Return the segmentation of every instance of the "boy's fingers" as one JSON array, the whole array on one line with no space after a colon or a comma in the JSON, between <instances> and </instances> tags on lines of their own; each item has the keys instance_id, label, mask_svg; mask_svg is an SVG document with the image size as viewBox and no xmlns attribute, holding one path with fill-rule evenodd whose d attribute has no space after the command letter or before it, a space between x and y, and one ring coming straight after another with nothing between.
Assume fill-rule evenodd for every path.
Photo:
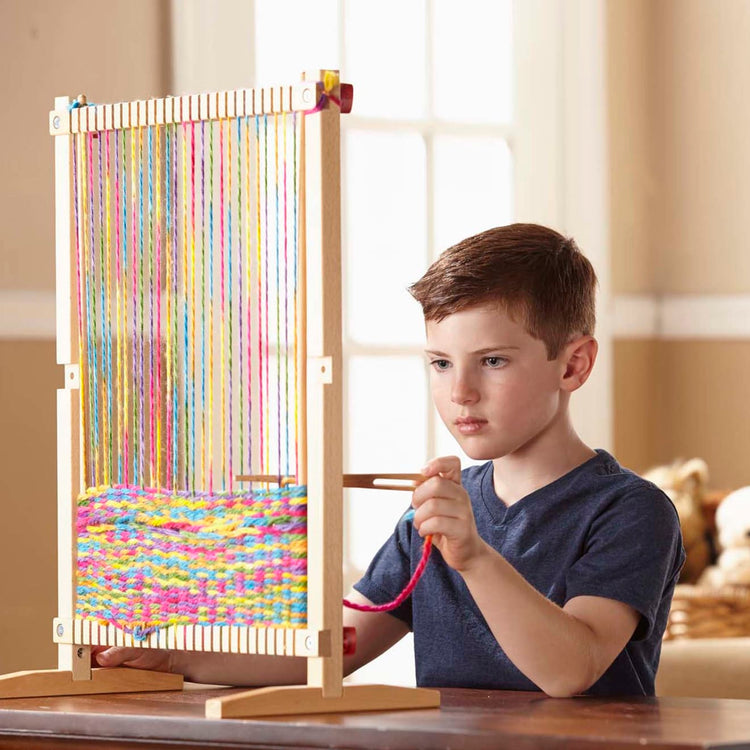
<instances>
[{"instance_id":1,"label":"boy's fingers","mask_svg":"<svg viewBox=\"0 0 750 750\"><path fill-rule=\"evenodd\" d=\"M454 501L460 499L462 490L461 486L448 478L445 478L441 475L436 475L427 480L414 490L412 497L412 506L416 508L420 507L423 503L431 498L442 498Z\"/></svg>"},{"instance_id":2,"label":"boy's fingers","mask_svg":"<svg viewBox=\"0 0 750 750\"><path fill-rule=\"evenodd\" d=\"M114 648L108 648L105 650L91 653L98 664L102 666L118 666L122 661L117 653L118 649Z\"/></svg>"},{"instance_id":3,"label":"boy's fingers","mask_svg":"<svg viewBox=\"0 0 750 750\"><path fill-rule=\"evenodd\" d=\"M419 529L421 525L427 518L439 516L450 518L461 519L464 515L461 511L462 509L454 502L449 499L432 497L422 504L419 509L415 512L414 521L415 526Z\"/></svg>"},{"instance_id":4,"label":"boy's fingers","mask_svg":"<svg viewBox=\"0 0 750 750\"><path fill-rule=\"evenodd\" d=\"M461 480L461 466L460 459L456 456L445 456L432 459L422 470L422 474L428 478L438 474L452 481L460 484Z\"/></svg>"},{"instance_id":5,"label":"boy's fingers","mask_svg":"<svg viewBox=\"0 0 750 750\"><path fill-rule=\"evenodd\" d=\"M119 666L138 659L138 657L143 655L143 651L139 649L134 649L118 647L111 647L96 654L96 659L101 666L109 666L107 667Z\"/></svg>"}]
</instances>

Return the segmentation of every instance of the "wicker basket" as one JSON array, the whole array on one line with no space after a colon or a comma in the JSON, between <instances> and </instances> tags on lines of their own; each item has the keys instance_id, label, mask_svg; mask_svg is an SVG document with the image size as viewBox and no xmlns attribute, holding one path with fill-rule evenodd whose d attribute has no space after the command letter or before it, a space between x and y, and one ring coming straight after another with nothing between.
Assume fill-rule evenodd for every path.
<instances>
[{"instance_id":1,"label":"wicker basket","mask_svg":"<svg viewBox=\"0 0 750 750\"><path fill-rule=\"evenodd\" d=\"M708 638L741 637L750 636L750 587L739 586L712 588L684 584L676 585L664 640Z\"/></svg>"}]
</instances>

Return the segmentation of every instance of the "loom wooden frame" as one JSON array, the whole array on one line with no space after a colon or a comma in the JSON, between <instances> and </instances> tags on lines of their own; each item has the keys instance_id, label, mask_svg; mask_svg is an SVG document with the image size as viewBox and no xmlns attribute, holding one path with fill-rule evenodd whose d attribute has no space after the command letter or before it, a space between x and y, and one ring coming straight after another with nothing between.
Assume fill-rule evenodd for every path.
<instances>
[{"instance_id":1,"label":"loom wooden frame","mask_svg":"<svg viewBox=\"0 0 750 750\"><path fill-rule=\"evenodd\" d=\"M342 498L344 486L342 432L340 113L338 106L315 107L326 95L340 97L340 86L325 92L323 82L328 70L306 72L301 84L71 108L69 97L57 97L48 122L55 139L55 199L57 302L57 362L65 367L65 384L57 393L58 433L58 616L54 622L54 639L59 649L59 669L41 673L17 673L0 677L0 697L182 689L182 676L139 671L135 680L131 670L90 669L91 645L150 647L243 654L269 654L307 657L307 685L261 689L207 702L206 711L212 718L291 713L428 707L440 704L437 691L378 686L343 686L342 556L343 552ZM302 133L300 237L300 267L299 322L303 332L299 364L301 482L308 486L308 600L306 629L179 626L155 633L141 643L117 628L75 618L75 500L84 488L78 390L80 386L76 314L75 230L72 218L72 135L76 133L297 111L307 111L301 121ZM346 475L347 486L377 487L377 478L414 479L409 475ZM382 485L404 490L403 483Z\"/></svg>"}]
</instances>

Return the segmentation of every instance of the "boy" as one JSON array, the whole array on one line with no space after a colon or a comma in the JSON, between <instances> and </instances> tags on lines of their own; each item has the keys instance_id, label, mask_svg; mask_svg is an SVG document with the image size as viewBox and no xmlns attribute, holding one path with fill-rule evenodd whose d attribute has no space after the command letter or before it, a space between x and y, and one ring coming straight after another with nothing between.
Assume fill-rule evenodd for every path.
<instances>
[{"instance_id":1,"label":"boy","mask_svg":"<svg viewBox=\"0 0 750 750\"><path fill-rule=\"evenodd\" d=\"M410 290L424 310L433 400L442 419L467 455L486 462L461 471L459 458L435 458L422 470L426 480L413 492L413 519L406 513L349 598L360 603L392 601L403 588L420 559L423 536L432 535L435 551L411 598L392 613L364 613L345 609L345 624L358 628L358 654L345 659L345 671L352 672L413 630L418 685L540 690L553 697L586 693L604 695L651 695L672 592L684 559L677 513L659 489L620 467L610 454L587 447L574 432L568 410L570 395L587 381L595 361L594 316L595 273L574 242L540 225L518 224L485 231L448 249ZM304 682L304 665L288 659L131 651L113 648L97 655L102 666L128 665L179 671L195 681L250 684Z\"/></svg>"}]
</instances>

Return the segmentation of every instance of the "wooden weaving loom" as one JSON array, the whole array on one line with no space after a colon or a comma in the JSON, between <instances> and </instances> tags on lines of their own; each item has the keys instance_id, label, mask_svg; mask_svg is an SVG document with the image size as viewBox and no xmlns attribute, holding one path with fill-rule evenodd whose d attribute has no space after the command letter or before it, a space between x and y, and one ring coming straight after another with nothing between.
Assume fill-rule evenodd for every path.
<instances>
[{"instance_id":1,"label":"wooden weaving loom","mask_svg":"<svg viewBox=\"0 0 750 750\"><path fill-rule=\"evenodd\" d=\"M342 490L344 486L402 488L409 475L342 475L342 414L340 194L340 113L351 109L351 86L340 83L337 70L308 72L298 84L105 105L56 98L49 129L56 140L57 361L65 367L65 387L58 391L58 611L53 636L59 647L59 669L0 676L0 697L182 689L182 676L127 668L91 669L92 645L307 657L307 685L263 688L206 702L206 716L220 717L439 706L437 691L381 686L343 686L342 563Z\"/></svg>"}]
</instances>

